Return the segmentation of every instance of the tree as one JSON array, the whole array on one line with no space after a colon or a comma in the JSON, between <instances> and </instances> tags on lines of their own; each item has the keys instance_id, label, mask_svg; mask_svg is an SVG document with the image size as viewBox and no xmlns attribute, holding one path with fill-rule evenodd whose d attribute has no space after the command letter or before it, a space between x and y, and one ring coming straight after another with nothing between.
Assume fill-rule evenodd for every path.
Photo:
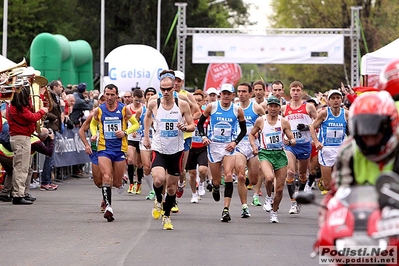
<instances>
[{"instance_id":1,"label":"tree","mask_svg":"<svg viewBox=\"0 0 399 266\"><path fill-rule=\"evenodd\" d=\"M399 30L396 14L398 13L399 5L397 1L391 0L303 0L299 1L285 0L272 0L272 7L275 12L271 19L273 27L284 28L349 28L351 23L351 6L362 6L360 14L362 27L366 36L365 42L361 42L361 55L365 54L368 46L370 51L373 51L397 38L394 34ZM350 73L350 41L346 37L345 44L345 66L339 65L285 65L273 66L279 69L282 79L289 82L295 79L299 79L304 83L306 88L315 91L324 91L329 89L338 87L341 81L346 82L346 73Z\"/></svg>"}]
</instances>

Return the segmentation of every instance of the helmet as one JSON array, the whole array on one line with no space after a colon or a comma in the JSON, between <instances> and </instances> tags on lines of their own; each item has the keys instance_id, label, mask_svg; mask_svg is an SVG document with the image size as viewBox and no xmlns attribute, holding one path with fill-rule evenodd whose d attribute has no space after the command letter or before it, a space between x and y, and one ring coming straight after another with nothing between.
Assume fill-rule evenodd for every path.
<instances>
[{"instance_id":1,"label":"helmet","mask_svg":"<svg viewBox=\"0 0 399 266\"><path fill-rule=\"evenodd\" d=\"M391 95L393 97L399 97L399 60L397 59L396 59L385 65L381 71L380 74L379 82L378 87L380 90L384 90L388 91Z\"/></svg>"},{"instance_id":2,"label":"helmet","mask_svg":"<svg viewBox=\"0 0 399 266\"><path fill-rule=\"evenodd\" d=\"M395 148L398 142L398 136L397 132L398 128L399 120L398 112L396 108L395 103L387 91L381 91L376 93L372 92L362 94L355 99L349 111L348 126L349 132L355 140L357 145L362 153L371 161L378 162L390 155ZM371 145L366 143L362 137L363 136L377 135L381 133L383 138L377 143ZM379 138L373 138L374 140Z\"/></svg>"}]
</instances>

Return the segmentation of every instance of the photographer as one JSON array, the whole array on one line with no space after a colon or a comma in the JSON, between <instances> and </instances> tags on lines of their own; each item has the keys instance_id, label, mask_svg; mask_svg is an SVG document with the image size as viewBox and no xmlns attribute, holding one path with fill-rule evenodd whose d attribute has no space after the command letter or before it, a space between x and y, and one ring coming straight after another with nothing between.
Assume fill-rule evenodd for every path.
<instances>
[{"instance_id":1,"label":"photographer","mask_svg":"<svg viewBox=\"0 0 399 266\"><path fill-rule=\"evenodd\" d=\"M9 202L11 201L12 180L13 168L13 152L7 150L0 143L0 163L6 172L6 176L4 182L4 187L0 194L0 201ZM47 156L52 156L54 149L54 135L51 129L43 128L41 132L38 136L36 134L32 134L30 139L31 143L31 153L33 156L36 152L41 153ZM32 173L32 169L30 166L28 177L25 186L25 192L24 196L25 200L32 201L37 199L29 194L29 185L31 178Z\"/></svg>"},{"instance_id":2,"label":"photographer","mask_svg":"<svg viewBox=\"0 0 399 266\"><path fill-rule=\"evenodd\" d=\"M84 111L87 110L91 110L93 107L93 100L90 100L86 92L86 84L84 83L80 83L77 87L77 92L74 92L73 94L75 98L75 103L73 107L73 109L70 115L70 118L74 124L74 125L79 127L84 121L82 121L82 119L84 115Z\"/></svg>"}]
</instances>

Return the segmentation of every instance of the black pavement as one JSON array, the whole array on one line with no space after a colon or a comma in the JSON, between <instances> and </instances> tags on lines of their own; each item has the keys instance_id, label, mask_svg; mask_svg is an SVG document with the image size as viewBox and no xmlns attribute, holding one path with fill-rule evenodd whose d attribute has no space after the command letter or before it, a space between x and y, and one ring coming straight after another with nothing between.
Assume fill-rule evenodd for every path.
<instances>
[{"instance_id":1,"label":"black pavement","mask_svg":"<svg viewBox=\"0 0 399 266\"><path fill-rule=\"evenodd\" d=\"M318 258L311 259L310 255L317 230L317 207L312 205L303 206L300 215L289 215L289 198L285 191L278 217L280 224L270 224L269 214L264 212L262 207L249 206L254 192L248 191L248 203L252 217L246 219L240 218L241 207L235 184L231 210L232 222L224 223L220 221L223 204L223 187L221 191L222 198L220 202L214 202L209 192L196 204L190 204L191 190L186 186L183 197L178 199L180 212L171 216L174 230L168 231L162 230L162 220L153 220L151 216L153 201L144 200L149 190L144 182L142 195L127 194L126 190L120 195L113 189L112 200L115 222L107 222L100 211L101 193L89 178L69 178L60 183L57 191L40 191L34 188L30 193L38 198L33 205L12 205L12 203L0 202L0 240L1 252L0 265L108 265L291 265L318 265ZM260 199L263 204L264 195Z\"/></svg>"}]
</instances>

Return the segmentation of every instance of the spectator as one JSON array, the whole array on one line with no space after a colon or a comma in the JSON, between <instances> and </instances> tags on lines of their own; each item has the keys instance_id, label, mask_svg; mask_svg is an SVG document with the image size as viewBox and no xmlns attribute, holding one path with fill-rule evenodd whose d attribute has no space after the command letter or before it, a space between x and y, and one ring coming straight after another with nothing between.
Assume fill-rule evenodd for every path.
<instances>
[{"instance_id":1,"label":"spectator","mask_svg":"<svg viewBox=\"0 0 399 266\"><path fill-rule=\"evenodd\" d=\"M93 100L90 100L86 95L85 97L86 88L86 84L84 83L80 83L77 87L77 92L74 92L73 94L75 98L75 104L73 108L73 110L70 115L70 119L71 119L75 126L80 126L83 121L81 120L84 116L84 111L87 110L91 110L93 107Z\"/></svg>"},{"instance_id":2,"label":"spectator","mask_svg":"<svg viewBox=\"0 0 399 266\"><path fill-rule=\"evenodd\" d=\"M25 199L26 182L31 163L31 145L30 138L35 130L36 122L42 118L48 112L47 108L43 107L35 113L31 113L32 105L29 95L30 95L29 87L23 87L20 93L16 93L13 98L7 111L7 119L9 123L10 141L12 150L14 151L12 184L13 188L13 204L31 204L34 202Z\"/></svg>"},{"instance_id":3,"label":"spectator","mask_svg":"<svg viewBox=\"0 0 399 266\"><path fill-rule=\"evenodd\" d=\"M51 131L56 132L62 133L62 126L63 120L62 122L63 113L61 109L61 104L60 97L64 88L60 80L53 80L50 84L48 93L51 97L50 101L52 102L52 108L47 115L48 123L47 128L51 129L50 133L52 133ZM41 176L41 183L40 190L56 190L59 186L52 183L51 176L54 166L54 152L50 156L46 156L43 166L43 170Z\"/></svg>"}]
</instances>

